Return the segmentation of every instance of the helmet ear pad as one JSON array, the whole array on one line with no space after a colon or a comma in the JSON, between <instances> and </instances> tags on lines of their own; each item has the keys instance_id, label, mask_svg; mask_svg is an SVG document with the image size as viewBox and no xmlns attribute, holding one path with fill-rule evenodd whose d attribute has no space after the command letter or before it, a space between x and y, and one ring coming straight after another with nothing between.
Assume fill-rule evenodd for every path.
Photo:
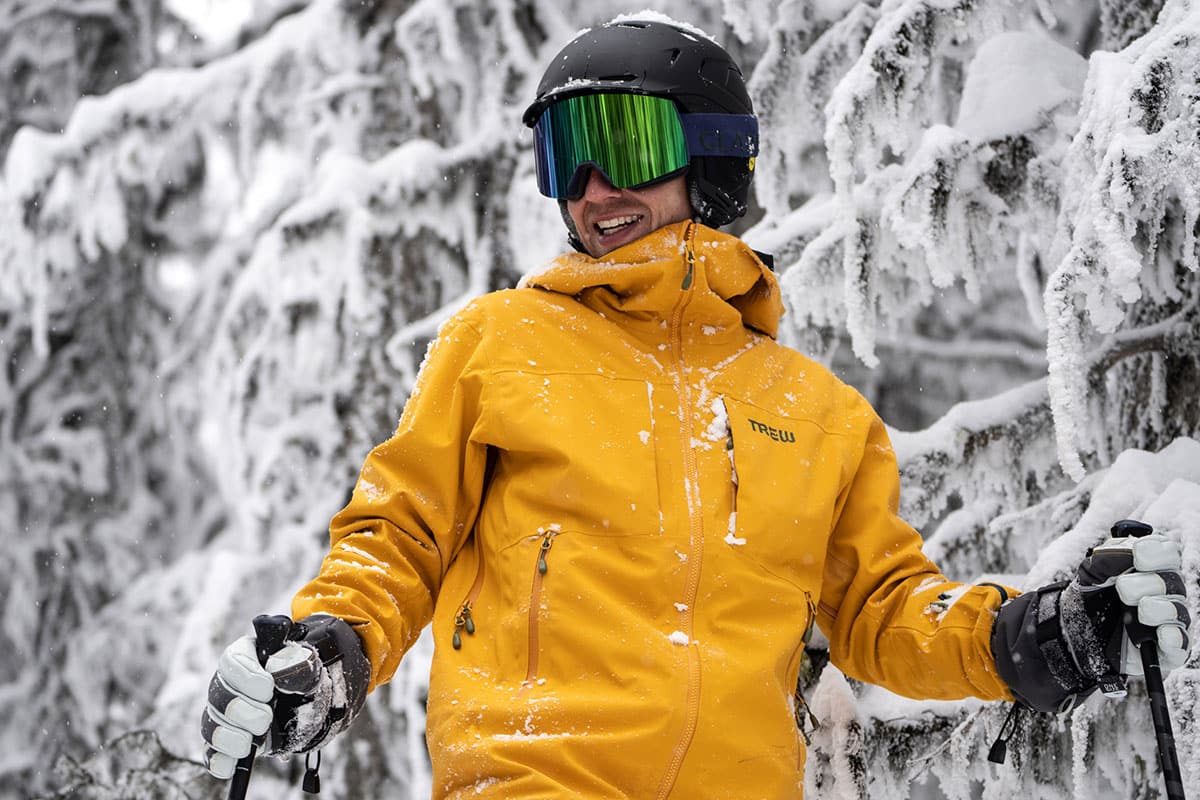
<instances>
[{"instance_id":1,"label":"helmet ear pad","mask_svg":"<svg viewBox=\"0 0 1200 800\"><path fill-rule=\"evenodd\" d=\"M743 158L707 156L692 158L688 174L689 199L699 221L712 228L719 228L732 222L746 213L748 206L749 189L753 178L752 160Z\"/></svg>"}]
</instances>

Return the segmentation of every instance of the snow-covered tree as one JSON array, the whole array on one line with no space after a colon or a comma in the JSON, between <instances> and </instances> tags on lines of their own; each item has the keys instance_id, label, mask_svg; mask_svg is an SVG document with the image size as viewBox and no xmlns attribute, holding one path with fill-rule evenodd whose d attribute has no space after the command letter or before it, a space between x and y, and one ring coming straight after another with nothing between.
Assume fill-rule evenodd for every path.
<instances>
[{"instance_id":1,"label":"snow-covered tree","mask_svg":"<svg viewBox=\"0 0 1200 800\"><path fill-rule=\"evenodd\" d=\"M547 59L580 28L637 9L609 0L344 0L220 2L0 0L0 60L11 77L0 102L0 516L10 527L0 586L0 797L221 796L198 765L198 717L217 654L258 612L279 611L321 560L329 517L344 501L368 447L390 434L435 327L473 296L508 284L566 246L557 207L537 194L522 113ZM757 209L737 228L755 248L774 252L790 308L783 336L860 386L892 426L905 477L904 510L951 579L1000 578L1025 589L1065 576L1116 519L1138 515L1183 543L1194 618L1200 619L1200 307L1196 233L1200 210L1200 3L1019 0L670 0L656 11L715 33L744 63L765 134L757 171ZM1136 683L1127 702L1090 701L1066 719L1026 717L1001 768L983 759L1006 711L997 704L911 702L848 680L828 666L805 683L817 717L806 783L814 797L906 798L932 777L947 797L1151 796L1160 787L1146 702ZM423 639L349 734L329 749L322 772L329 797L429 796L422 711L430 643ZM1197 656L1167 681L1186 779L1200 785ZM298 764L260 760L253 781L298 797Z\"/></svg>"}]
</instances>

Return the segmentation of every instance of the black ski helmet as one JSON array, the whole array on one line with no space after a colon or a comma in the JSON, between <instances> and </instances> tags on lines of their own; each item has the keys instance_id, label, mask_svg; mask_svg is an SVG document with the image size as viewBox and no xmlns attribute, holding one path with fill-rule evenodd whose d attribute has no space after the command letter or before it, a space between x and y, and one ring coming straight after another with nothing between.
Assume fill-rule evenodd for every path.
<instances>
[{"instance_id":1,"label":"black ski helmet","mask_svg":"<svg viewBox=\"0 0 1200 800\"><path fill-rule=\"evenodd\" d=\"M604 92L625 92L670 98L683 113L755 114L740 67L722 47L708 37L665 22L626 18L583 31L554 57L539 83L536 100L523 113L523 123L532 128L545 109L555 102L572 96ZM691 158L687 174L688 196L700 222L718 228L745 214L754 167L754 158L704 156Z\"/></svg>"}]
</instances>

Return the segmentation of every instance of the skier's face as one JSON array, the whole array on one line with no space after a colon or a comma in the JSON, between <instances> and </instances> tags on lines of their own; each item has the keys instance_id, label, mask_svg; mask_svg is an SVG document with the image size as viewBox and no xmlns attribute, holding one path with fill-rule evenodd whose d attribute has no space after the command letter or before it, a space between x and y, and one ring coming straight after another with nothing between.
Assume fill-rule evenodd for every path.
<instances>
[{"instance_id":1,"label":"skier's face","mask_svg":"<svg viewBox=\"0 0 1200 800\"><path fill-rule=\"evenodd\" d=\"M600 257L620 246L633 241L663 226L689 219L693 214L688 197L685 175L680 175L665 182L641 189L617 189L597 170L591 169L584 193L578 200L567 200L567 209L585 249L593 257Z\"/></svg>"}]
</instances>

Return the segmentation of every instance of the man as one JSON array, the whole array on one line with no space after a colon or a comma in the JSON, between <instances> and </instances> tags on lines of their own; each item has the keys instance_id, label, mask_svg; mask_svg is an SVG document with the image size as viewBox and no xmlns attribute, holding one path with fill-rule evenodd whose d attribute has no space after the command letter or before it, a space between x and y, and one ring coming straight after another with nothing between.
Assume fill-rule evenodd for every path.
<instances>
[{"instance_id":1,"label":"man","mask_svg":"<svg viewBox=\"0 0 1200 800\"><path fill-rule=\"evenodd\" d=\"M350 504L331 521L332 547L319 575L294 599L291 639L261 668L250 636L224 654L203 720L210 770L226 778L255 741L278 753L313 751L350 723L369 689L389 679L424 626L432 621L434 642L427 727L435 797L800 797L804 757L795 690L806 635L815 621L829 638L831 660L847 674L916 698L1014 698L1041 710L1065 707L1137 670L1125 662L1122 614L1141 597L1140 618L1156 630L1164 665L1179 665L1187 649L1178 548L1159 535L1108 546L1105 559L1088 559L1076 580L1019 597L1003 586L951 584L922 554L920 536L897 517L898 473L884 426L864 399L820 366L773 340L783 305L772 270L739 239L715 230L746 212L758 130L740 70L723 49L695 30L635 19L584 31L554 58L524 119L534 130L539 189L559 202L575 249L512 289L481 297L443 326L393 437L370 453Z\"/></svg>"}]
</instances>

